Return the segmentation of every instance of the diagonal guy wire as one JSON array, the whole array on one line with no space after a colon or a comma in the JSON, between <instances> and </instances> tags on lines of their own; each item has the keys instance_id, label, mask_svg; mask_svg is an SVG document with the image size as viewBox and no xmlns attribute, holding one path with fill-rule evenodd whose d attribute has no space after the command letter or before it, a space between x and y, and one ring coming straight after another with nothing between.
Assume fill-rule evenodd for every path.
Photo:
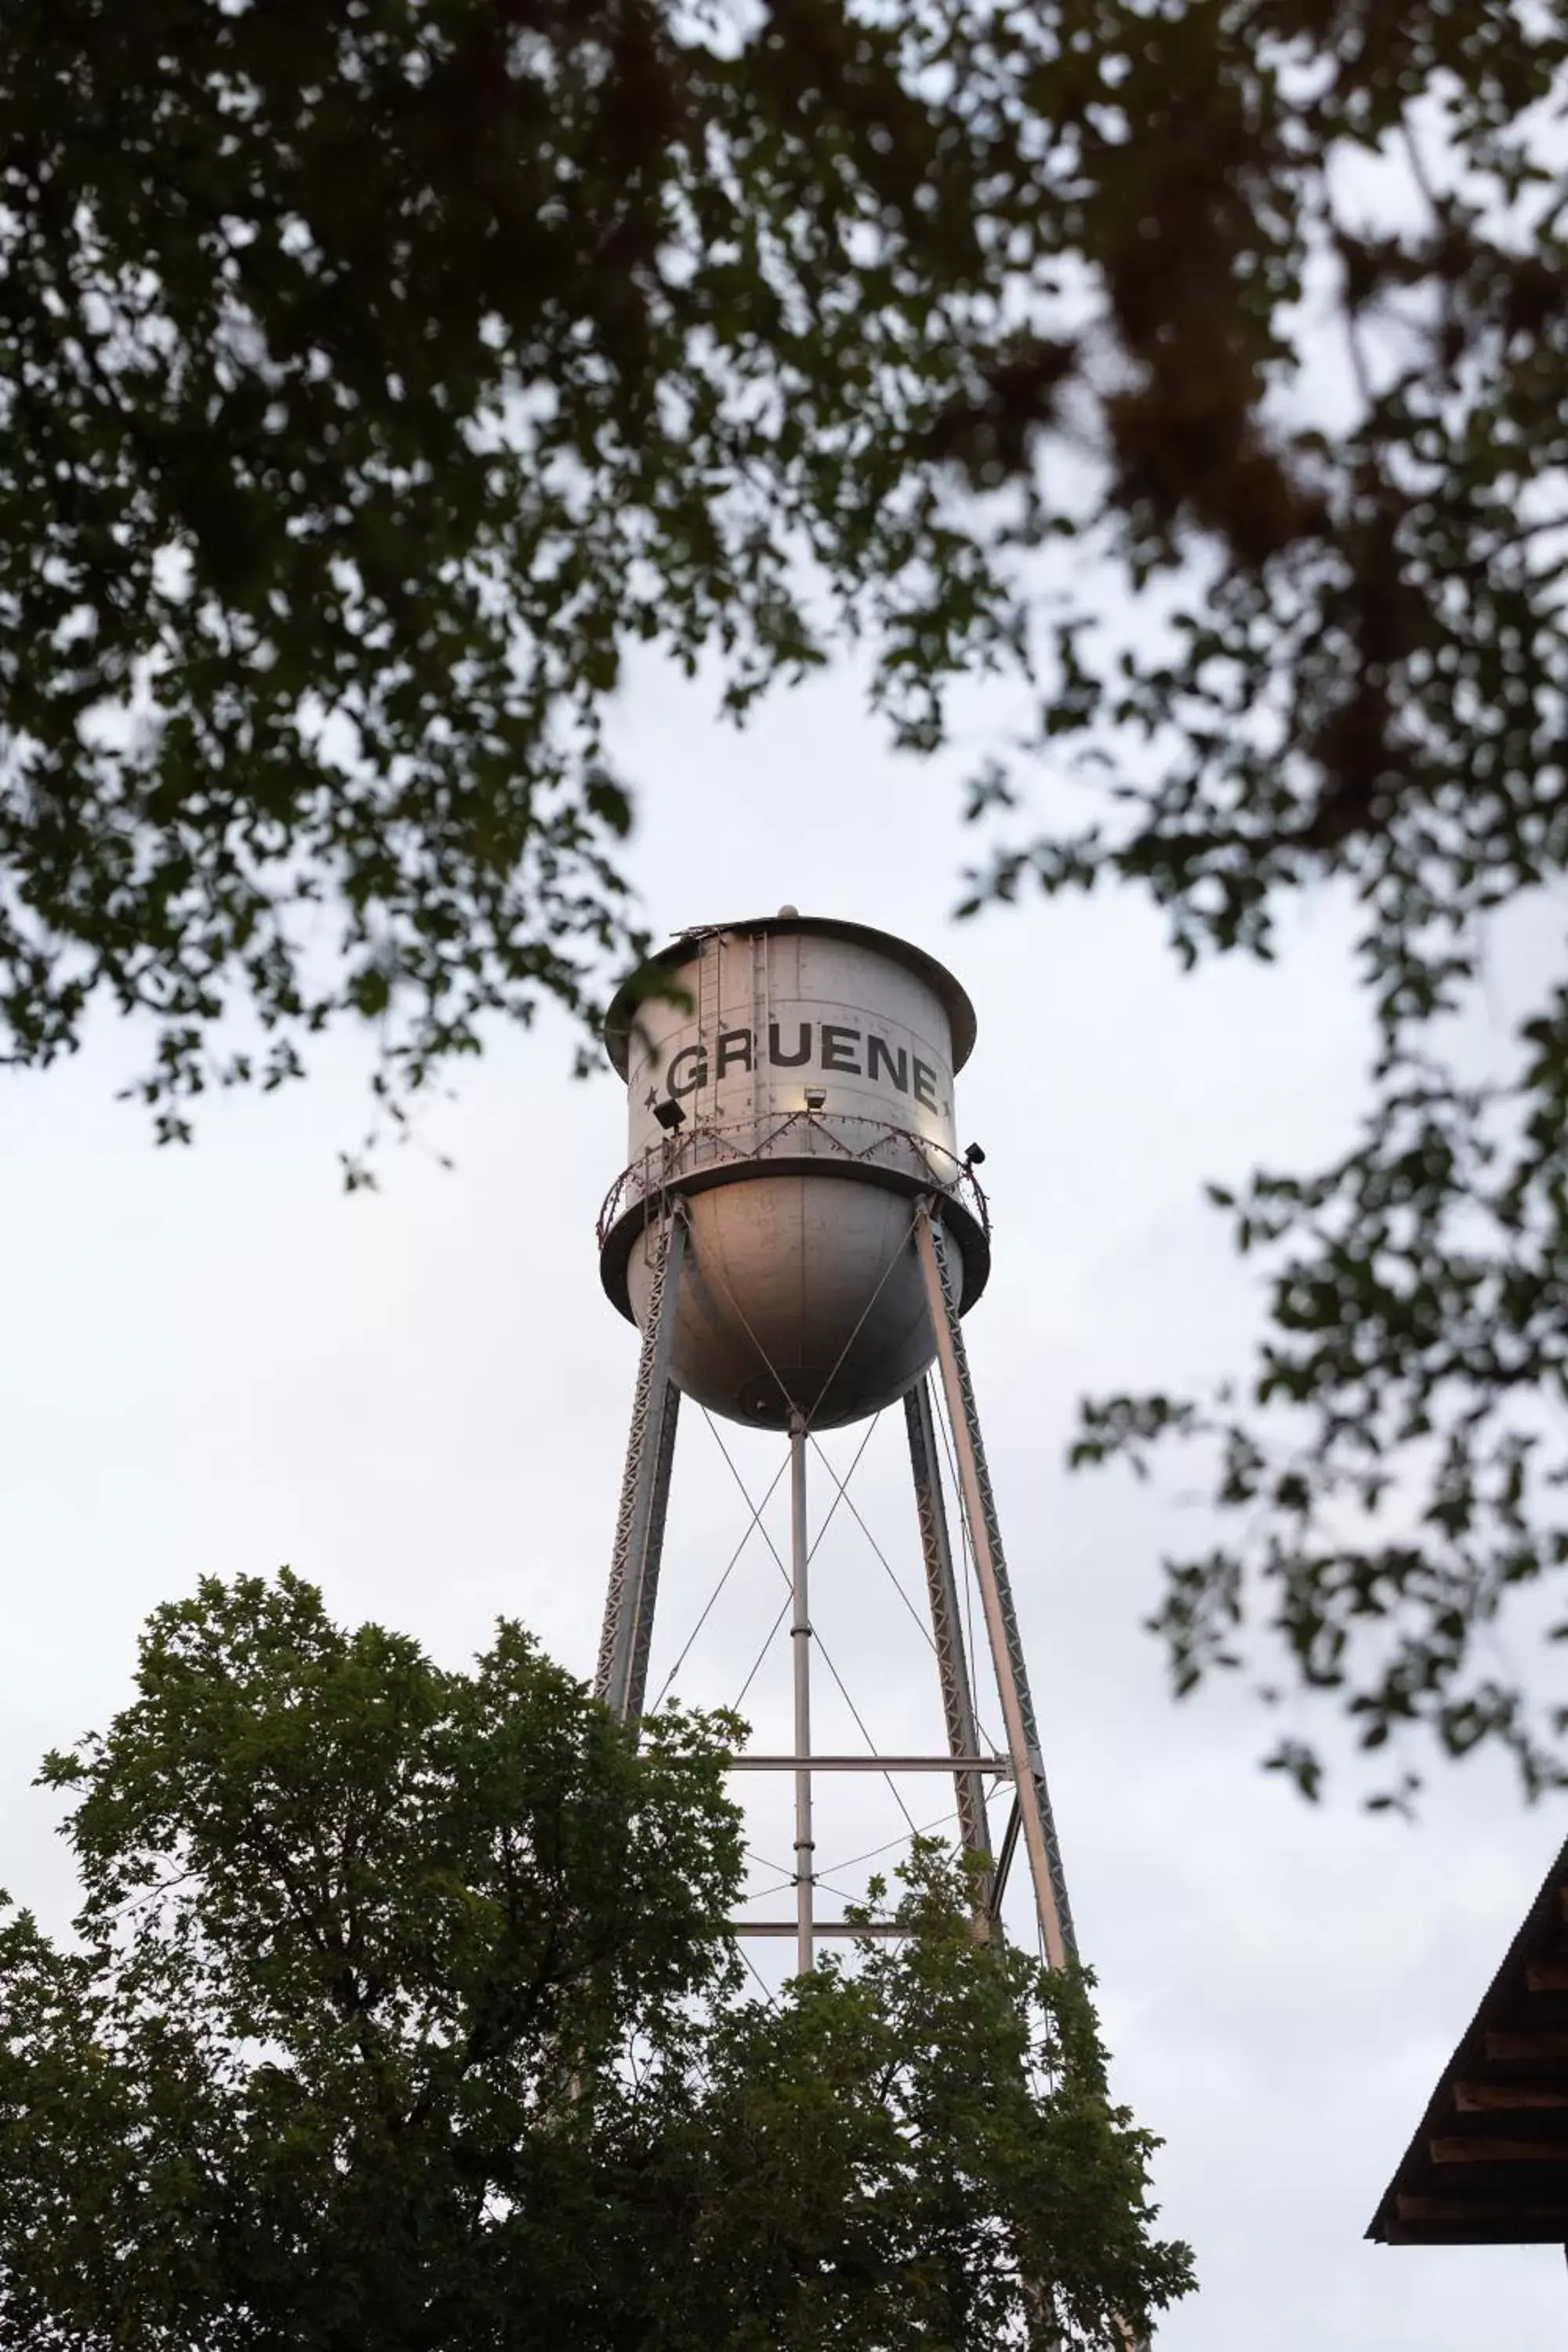
<instances>
[{"instance_id":1,"label":"diagonal guy wire","mask_svg":"<svg viewBox=\"0 0 1568 2352\"><path fill-rule=\"evenodd\" d=\"M868 1754L875 1759L878 1746L865 1723L819 1633L813 1628L813 1636L818 1651L866 1744ZM880 1416L874 1417L857 1452L845 1482L838 1488L807 1555L812 1558L841 1501L847 1500L847 1485L863 1456L879 1420ZM738 1709L791 1605L787 1598L768 1634L734 1705ZM793 1581L770 1533L754 1512L753 1519L784 1581L793 1595ZM891 1776L885 1771L881 1776L912 1833L916 1833L912 1818ZM740 1473L719 1440L726 1460L749 1504L750 1498Z\"/></svg>"},{"instance_id":2,"label":"diagonal guy wire","mask_svg":"<svg viewBox=\"0 0 1568 2352\"><path fill-rule=\"evenodd\" d=\"M847 1479L840 1481L819 1441L813 1433L811 1441L816 1454L838 1490L838 1494L862 1532L928 1646L935 1655L936 1645L931 1632L855 1504L847 1492ZM848 1475L853 1475L853 1464Z\"/></svg>"},{"instance_id":3,"label":"diagonal guy wire","mask_svg":"<svg viewBox=\"0 0 1568 2352\"><path fill-rule=\"evenodd\" d=\"M784 1473L786 1464L781 1463L760 1503L752 1506L742 1482L742 1491L751 1509L751 1518L659 1691L651 1712L655 1712L668 1696L698 1636L726 1585ZM704 1414L712 1427L711 1419L704 1409Z\"/></svg>"}]
</instances>

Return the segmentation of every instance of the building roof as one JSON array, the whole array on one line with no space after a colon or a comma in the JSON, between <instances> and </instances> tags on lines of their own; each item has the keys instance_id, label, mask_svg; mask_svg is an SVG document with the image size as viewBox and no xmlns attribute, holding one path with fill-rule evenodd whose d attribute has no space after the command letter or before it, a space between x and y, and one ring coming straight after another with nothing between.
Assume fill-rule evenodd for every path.
<instances>
[{"instance_id":1,"label":"building roof","mask_svg":"<svg viewBox=\"0 0 1568 2352\"><path fill-rule=\"evenodd\" d=\"M1384 2243L1568 2243L1568 1850L1563 1845L1469 2026L1442 2074L1424 2116L1366 2233Z\"/></svg>"}]
</instances>

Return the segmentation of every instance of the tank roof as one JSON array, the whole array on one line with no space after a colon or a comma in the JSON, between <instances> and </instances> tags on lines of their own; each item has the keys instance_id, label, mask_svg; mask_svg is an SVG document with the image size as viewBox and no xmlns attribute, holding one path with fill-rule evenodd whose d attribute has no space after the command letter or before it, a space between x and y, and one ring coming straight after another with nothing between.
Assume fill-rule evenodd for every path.
<instances>
[{"instance_id":1,"label":"tank roof","mask_svg":"<svg viewBox=\"0 0 1568 2352\"><path fill-rule=\"evenodd\" d=\"M873 927L831 918L804 916L793 912L692 927L658 951L624 982L615 995L605 1016L605 1041L609 1058L621 1078L626 1079L637 1006L650 993L645 976L658 968L674 970L690 960L698 941L720 933L740 936L816 934L860 945L914 973L934 991L947 1014L952 1037L953 1070L961 1070L973 1048L977 1028L975 1012L967 992L945 966L914 944Z\"/></svg>"}]
</instances>

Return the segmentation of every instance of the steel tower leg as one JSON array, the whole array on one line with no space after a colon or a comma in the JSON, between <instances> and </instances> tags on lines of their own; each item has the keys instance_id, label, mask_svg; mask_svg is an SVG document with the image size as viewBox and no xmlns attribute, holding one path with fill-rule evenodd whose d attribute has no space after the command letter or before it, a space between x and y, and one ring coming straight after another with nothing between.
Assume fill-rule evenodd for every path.
<instances>
[{"instance_id":1,"label":"steel tower leg","mask_svg":"<svg viewBox=\"0 0 1568 2352\"><path fill-rule=\"evenodd\" d=\"M813 1793L811 1767L810 1678L811 1633L808 1591L808 1548L806 1513L806 1425L798 1412L791 1421L792 1647L794 1689L795 1784L795 1846L798 1973L805 1974L815 1962Z\"/></svg>"},{"instance_id":2,"label":"steel tower leg","mask_svg":"<svg viewBox=\"0 0 1568 2352\"><path fill-rule=\"evenodd\" d=\"M928 1382L923 1377L904 1398L907 1433L950 1753L956 1758L979 1754L979 1741L947 1521L939 1475L935 1430ZM981 1856L985 1865L977 1891L979 1916L988 1918L993 1875L993 1859L984 1781L978 1770L955 1771L954 1779L961 1845L965 1853Z\"/></svg>"},{"instance_id":3,"label":"steel tower leg","mask_svg":"<svg viewBox=\"0 0 1568 2352\"><path fill-rule=\"evenodd\" d=\"M667 1510L679 1400L670 1374L676 1313L687 1233L683 1202L677 1200L661 1223L634 1392L631 1423L595 1688L621 1720L635 1725L642 1706Z\"/></svg>"},{"instance_id":4,"label":"steel tower leg","mask_svg":"<svg viewBox=\"0 0 1568 2352\"><path fill-rule=\"evenodd\" d=\"M1055 1969L1076 1956L1076 1940L1030 1693L956 1302L947 1282L946 1243L940 1223L926 1200L917 1218L916 1238L958 1464L960 1489L977 1575L1014 1774L1016 1804L1047 1960Z\"/></svg>"}]
</instances>

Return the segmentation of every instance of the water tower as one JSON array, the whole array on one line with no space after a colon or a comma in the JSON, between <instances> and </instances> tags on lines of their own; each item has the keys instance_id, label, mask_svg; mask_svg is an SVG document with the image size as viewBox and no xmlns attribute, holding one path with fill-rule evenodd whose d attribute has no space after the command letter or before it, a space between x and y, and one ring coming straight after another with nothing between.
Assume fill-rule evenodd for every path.
<instances>
[{"instance_id":1,"label":"water tower","mask_svg":"<svg viewBox=\"0 0 1568 2352\"><path fill-rule=\"evenodd\" d=\"M1075 1951L1072 1923L961 1324L990 1274L989 1224L973 1149L959 1151L953 1082L976 1041L973 1009L953 976L921 950L881 931L782 908L777 916L691 930L661 952L614 1001L607 1021L607 1050L629 1093L629 1162L611 1190L599 1223L602 1279L613 1304L641 1330L641 1348L595 1687L624 1721L643 1712L679 1411L683 1394L721 1419L788 1434L791 1503L790 1584L794 1729L791 1753L737 1757L736 1769L787 1773L794 1780L794 1921L737 1923L739 1933L792 1933L803 1971L819 1937L845 1931L816 1907L812 1789L816 1774L867 1768L952 1774L962 1847L980 1857L979 1901L994 1919L1016 1843L1024 1845L1044 1954L1057 1967ZM816 1432L857 1422L902 1402L945 1733L941 1753L854 1758L813 1752L807 1448ZM939 1378L956 1491L1005 1738L1003 1749L982 1752L939 1455L931 1369ZM984 1795L1001 1779L1012 1786L1006 1829L993 1844Z\"/></svg>"}]
</instances>

